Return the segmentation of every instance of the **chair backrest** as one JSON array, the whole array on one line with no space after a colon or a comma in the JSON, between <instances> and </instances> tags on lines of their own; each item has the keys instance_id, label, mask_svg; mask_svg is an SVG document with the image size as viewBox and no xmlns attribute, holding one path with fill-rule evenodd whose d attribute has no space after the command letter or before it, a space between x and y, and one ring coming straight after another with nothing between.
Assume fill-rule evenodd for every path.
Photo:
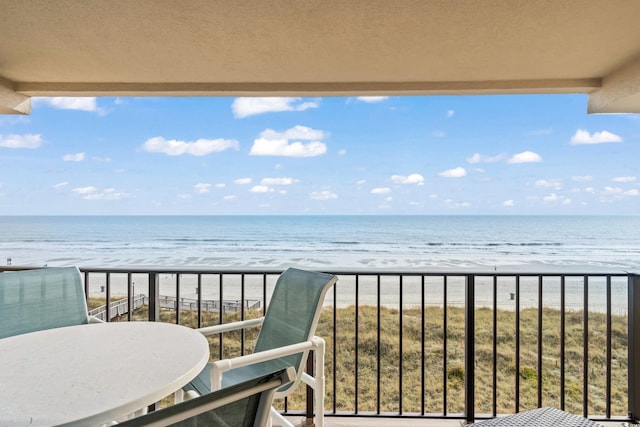
<instances>
[{"instance_id":1,"label":"chair backrest","mask_svg":"<svg viewBox=\"0 0 640 427\"><path fill-rule=\"evenodd\" d=\"M121 427L158 426L200 426L261 427L266 425L275 390L280 387L289 383L295 378L294 368L289 368L272 373L225 388L204 395L118 424Z\"/></svg>"},{"instance_id":2,"label":"chair backrest","mask_svg":"<svg viewBox=\"0 0 640 427\"><path fill-rule=\"evenodd\" d=\"M329 274L289 268L279 276L253 351L258 352L307 341L314 336L326 293L331 286L337 282L337 276ZM299 353L283 358L288 365L295 367L297 372L302 372L303 354Z\"/></svg>"},{"instance_id":3,"label":"chair backrest","mask_svg":"<svg viewBox=\"0 0 640 427\"><path fill-rule=\"evenodd\" d=\"M63 268L50 268L0 273L0 338L41 330L88 323L88 315L85 294L81 275L77 267L67 267Z\"/></svg>"}]
</instances>

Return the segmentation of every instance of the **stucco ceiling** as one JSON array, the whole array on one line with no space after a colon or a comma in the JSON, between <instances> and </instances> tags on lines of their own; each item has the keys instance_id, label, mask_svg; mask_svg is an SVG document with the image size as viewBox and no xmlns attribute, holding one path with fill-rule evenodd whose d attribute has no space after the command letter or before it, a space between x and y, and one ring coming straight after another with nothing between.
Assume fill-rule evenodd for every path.
<instances>
[{"instance_id":1,"label":"stucco ceiling","mask_svg":"<svg viewBox=\"0 0 640 427\"><path fill-rule=\"evenodd\" d=\"M173 95L182 96L294 96L519 93L590 93L589 110L593 112L640 112L640 0L182 0L0 0L0 113L29 113L29 96Z\"/></svg>"}]
</instances>

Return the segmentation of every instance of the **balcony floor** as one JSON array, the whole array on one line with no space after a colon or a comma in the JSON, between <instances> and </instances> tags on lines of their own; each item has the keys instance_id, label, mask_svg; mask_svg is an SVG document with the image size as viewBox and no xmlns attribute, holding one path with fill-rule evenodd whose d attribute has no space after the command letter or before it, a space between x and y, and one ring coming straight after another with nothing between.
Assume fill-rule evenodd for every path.
<instances>
[{"instance_id":1,"label":"balcony floor","mask_svg":"<svg viewBox=\"0 0 640 427\"><path fill-rule=\"evenodd\" d=\"M396 418L349 417L325 417L325 427L392 427L396 426L403 427L417 426L428 427L460 427L466 425L463 420L422 419ZM603 422L598 422L605 427L618 427L639 425L621 421L609 422ZM288 418L294 425L304 427L305 419L298 416ZM274 423L273 427L277 427Z\"/></svg>"}]
</instances>

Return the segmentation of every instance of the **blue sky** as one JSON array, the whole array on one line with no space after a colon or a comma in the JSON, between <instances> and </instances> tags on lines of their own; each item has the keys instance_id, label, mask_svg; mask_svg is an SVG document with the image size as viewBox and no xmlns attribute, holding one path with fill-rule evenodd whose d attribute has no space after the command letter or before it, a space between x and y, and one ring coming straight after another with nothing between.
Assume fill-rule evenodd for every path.
<instances>
[{"instance_id":1,"label":"blue sky","mask_svg":"<svg viewBox=\"0 0 640 427\"><path fill-rule=\"evenodd\" d=\"M585 95L506 95L443 97L222 98L34 98L31 116L0 116L0 215L74 215L201 214L205 215L344 214L634 214L640 213L640 115L587 115Z\"/></svg>"}]
</instances>

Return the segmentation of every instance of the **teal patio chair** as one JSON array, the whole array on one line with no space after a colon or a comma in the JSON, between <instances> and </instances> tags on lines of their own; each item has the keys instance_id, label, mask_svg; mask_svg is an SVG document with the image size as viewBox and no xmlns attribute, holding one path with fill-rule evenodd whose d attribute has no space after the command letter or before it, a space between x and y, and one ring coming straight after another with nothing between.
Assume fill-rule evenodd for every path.
<instances>
[{"instance_id":1,"label":"teal patio chair","mask_svg":"<svg viewBox=\"0 0 640 427\"><path fill-rule=\"evenodd\" d=\"M275 390L292 382L295 378L295 369L289 368L265 375L216 391L195 398L118 424L119 427L163 426L170 426L193 427L197 426L242 427L260 427L268 425L269 413Z\"/></svg>"},{"instance_id":2,"label":"teal patio chair","mask_svg":"<svg viewBox=\"0 0 640 427\"><path fill-rule=\"evenodd\" d=\"M293 383L278 389L274 397L281 398L291 394L299 383L303 382L313 389L316 414L316 426L322 427L324 416L324 359L325 343L322 338L314 336L327 290L338 280L335 275L289 268L279 276L264 318L254 319L198 329L205 335L212 335L250 327L261 326L259 334L252 354L213 362L207 365L200 375L185 388L188 397L207 394L213 390L219 390L259 376L272 371L290 366L295 368L296 377ZM304 371L309 351L314 351L316 357L313 376ZM272 407L271 418L283 425L293 425Z\"/></svg>"},{"instance_id":3,"label":"teal patio chair","mask_svg":"<svg viewBox=\"0 0 640 427\"><path fill-rule=\"evenodd\" d=\"M88 316L86 298L81 274L77 267L66 267L64 268L48 268L32 270L14 271L0 273L0 338L47 329L97 322L100 320Z\"/></svg>"}]
</instances>

